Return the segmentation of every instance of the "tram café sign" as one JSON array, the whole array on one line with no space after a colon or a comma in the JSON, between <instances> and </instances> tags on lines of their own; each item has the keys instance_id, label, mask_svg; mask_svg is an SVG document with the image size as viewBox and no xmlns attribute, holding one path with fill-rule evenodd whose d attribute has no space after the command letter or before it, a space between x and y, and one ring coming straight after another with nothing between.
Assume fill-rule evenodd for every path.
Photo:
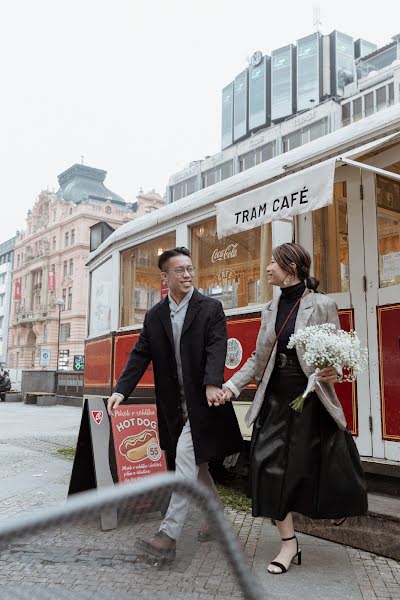
<instances>
[{"instance_id":1,"label":"tram caf\u00e9 sign","mask_svg":"<svg viewBox=\"0 0 400 600\"><path fill-rule=\"evenodd\" d=\"M333 202L333 188L335 168L335 159L323 163L285 177L280 180L222 202L216 205L217 223L217 234L219 239L237 233L251 229L272 221L287 218L321 208Z\"/></svg>"}]
</instances>

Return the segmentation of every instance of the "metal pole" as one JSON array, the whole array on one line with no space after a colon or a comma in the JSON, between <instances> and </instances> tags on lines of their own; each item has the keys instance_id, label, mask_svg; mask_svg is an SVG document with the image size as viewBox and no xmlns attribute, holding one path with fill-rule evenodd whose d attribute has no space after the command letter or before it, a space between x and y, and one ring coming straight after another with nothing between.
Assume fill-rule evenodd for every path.
<instances>
[{"instance_id":1,"label":"metal pole","mask_svg":"<svg viewBox=\"0 0 400 600\"><path fill-rule=\"evenodd\" d=\"M60 370L59 369L59 355L60 335L60 323L61 307L62 306L58 305L58 326L57 345L56 364L56 371Z\"/></svg>"}]
</instances>

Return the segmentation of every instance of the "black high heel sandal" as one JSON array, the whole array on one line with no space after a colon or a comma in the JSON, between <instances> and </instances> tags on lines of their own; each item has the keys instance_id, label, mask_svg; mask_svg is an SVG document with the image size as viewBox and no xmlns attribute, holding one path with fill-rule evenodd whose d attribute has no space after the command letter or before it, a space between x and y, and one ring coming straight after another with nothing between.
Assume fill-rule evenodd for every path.
<instances>
[{"instance_id":1,"label":"black high heel sandal","mask_svg":"<svg viewBox=\"0 0 400 600\"><path fill-rule=\"evenodd\" d=\"M282 538L282 541L289 541L295 539L297 544L296 553L292 558L289 565L293 563L300 566L302 562L302 552L299 548L298 540L295 534L291 537L287 538ZM267 569L269 573L274 575L286 573L289 567L286 568L283 564L277 561L272 561L269 566L274 565L282 570L279 572L274 572Z\"/></svg>"}]
</instances>

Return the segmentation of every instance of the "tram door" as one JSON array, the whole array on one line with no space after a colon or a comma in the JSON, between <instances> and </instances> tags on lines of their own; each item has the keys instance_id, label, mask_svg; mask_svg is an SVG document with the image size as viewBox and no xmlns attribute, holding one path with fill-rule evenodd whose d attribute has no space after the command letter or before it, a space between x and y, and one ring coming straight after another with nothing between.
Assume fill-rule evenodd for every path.
<instances>
[{"instance_id":1,"label":"tram door","mask_svg":"<svg viewBox=\"0 0 400 600\"><path fill-rule=\"evenodd\" d=\"M334 189L334 201L332 205L297 218L297 235L299 242L306 246L313 259L313 272L320 280L320 289L333 297L338 304L342 327L346 329L354 328L369 353L368 370L359 376L356 384L337 384L336 389L344 407L349 427L353 434L361 456L400 461L400 316L400 183L354 167L344 166L336 169ZM400 163L393 160L396 154L392 151L368 158L368 163L400 173Z\"/></svg>"}]
</instances>

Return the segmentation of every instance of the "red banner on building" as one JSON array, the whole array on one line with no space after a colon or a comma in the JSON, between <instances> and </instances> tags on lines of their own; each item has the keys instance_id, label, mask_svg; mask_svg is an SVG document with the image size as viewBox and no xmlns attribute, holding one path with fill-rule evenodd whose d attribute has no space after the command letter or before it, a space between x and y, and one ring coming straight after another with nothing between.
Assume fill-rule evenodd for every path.
<instances>
[{"instance_id":1,"label":"red banner on building","mask_svg":"<svg viewBox=\"0 0 400 600\"><path fill-rule=\"evenodd\" d=\"M21 282L22 281L19 280L15 281L15 292L14 299L17 300L21 300Z\"/></svg>"},{"instance_id":2,"label":"red banner on building","mask_svg":"<svg viewBox=\"0 0 400 600\"><path fill-rule=\"evenodd\" d=\"M169 288L167 283L162 280L160 285L161 299L161 300L165 298L167 296L169 292Z\"/></svg>"},{"instance_id":3,"label":"red banner on building","mask_svg":"<svg viewBox=\"0 0 400 600\"><path fill-rule=\"evenodd\" d=\"M167 471L165 456L160 447L156 406L152 404L126 405L114 410L114 415L111 420L119 482L138 479L158 473Z\"/></svg>"},{"instance_id":4,"label":"red banner on building","mask_svg":"<svg viewBox=\"0 0 400 600\"><path fill-rule=\"evenodd\" d=\"M49 271L48 276L48 291L55 291L55 271Z\"/></svg>"}]
</instances>

